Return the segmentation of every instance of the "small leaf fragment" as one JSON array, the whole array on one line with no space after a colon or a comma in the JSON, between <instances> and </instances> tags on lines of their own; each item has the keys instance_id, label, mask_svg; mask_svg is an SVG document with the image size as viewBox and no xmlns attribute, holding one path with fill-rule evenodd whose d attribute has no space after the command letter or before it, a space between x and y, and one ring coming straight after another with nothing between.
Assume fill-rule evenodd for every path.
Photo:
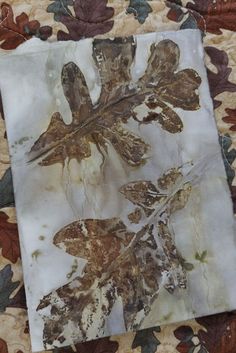
<instances>
[{"instance_id":1,"label":"small leaf fragment","mask_svg":"<svg viewBox=\"0 0 236 353\"><path fill-rule=\"evenodd\" d=\"M135 208L135 210L131 213L128 215L128 219L129 219L131 223L138 224L140 221L142 217L142 210L141 212L140 208Z\"/></svg>"},{"instance_id":2,"label":"small leaf fragment","mask_svg":"<svg viewBox=\"0 0 236 353\"><path fill-rule=\"evenodd\" d=\"M195 257L195 259L203 263L204 263L208 262L206 260L206 258L208 254L207 250L204 250L202 253L196 252Z\"/></svg>"}]
</instances>

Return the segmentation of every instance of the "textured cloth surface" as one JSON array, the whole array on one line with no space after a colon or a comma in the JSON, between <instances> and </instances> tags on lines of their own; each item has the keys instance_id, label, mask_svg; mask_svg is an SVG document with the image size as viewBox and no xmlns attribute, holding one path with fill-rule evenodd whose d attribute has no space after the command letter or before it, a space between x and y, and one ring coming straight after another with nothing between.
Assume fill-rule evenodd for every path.
<instances>
[{"instance_id":1,"label":"textured cloth surface","mask_svg":"<svg viewBox=\"0 0 236 353\"><path fill-rule=\"evenodd\" d=\"M43 1L37 2L32 0L25 2L13 0L1 4L1 21L0 28L1 50L8 50L13 49L23 42L34 36L50 41L71 39L78 40L83 37L97 35L106 37L167 30L175 30L181 28L194 28L198 27L205 32L204 41L211 93L214 102L215 112L226 169L233 199L235 195L235 162L236 152L235 148L236 112L236 60L235 45L236 1L209 0L179 1L166 3L162 1L109 1L107 9L105 1L93 1L94 6L90 6L91 1L86 1L87 6L83 8L83 1ZM1 310L0 346L1 352L31 352L29 338L24 296L17 229L15 221L14 203L11 182L10 164L3 119L0 119L1 128L0 153L0 204L2 209L0 214L1 268L0 306ZM236 344L235 331L236 318L234 313L226 313L179 324L152 329L135 334L128 334L95 341L85 344L80 344L75 347L61 350L65 352L76 351L89 353L100 352L118 353L145 352L151 353L160 352L192 352L227 353L234 353Z\"/></svg>"}]
</instances>

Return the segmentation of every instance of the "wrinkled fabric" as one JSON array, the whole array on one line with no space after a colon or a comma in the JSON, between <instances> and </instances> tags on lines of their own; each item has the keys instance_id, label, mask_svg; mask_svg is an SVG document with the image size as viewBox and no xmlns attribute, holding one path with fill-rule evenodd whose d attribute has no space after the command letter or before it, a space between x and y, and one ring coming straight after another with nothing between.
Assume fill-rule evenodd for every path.
<instances>
[{"instance_id":1,"label":"wrinkled fabric","mask_svg":"<svg viewBox=\"0 0 236 353\"><path fill-rule=\"evenodd\" d=\"M0 86L9 142L23 263L32 347L33 351L64 346L101 337L142 329L235 308L234 289L230 280L236 271L236 258L234 248L234 220L230 195L213 114L213 109L204 64L200 30L186 30L182 31L153 33L125 38L85 40L51 45L34 39L17 49L14 53L2 55L0 59ZM228 253L227 259L218 253L222 247ZM17 82L22 82L20 91Z\"/></svg>"},{"instance_id":2,"label":"wrinkled fabric","mask_svg":"<svg viewBox=\"0 0 236 353\"><path fill-rule=\"evenodd\" d=\"M109 10L103 18L107 21L115 21L112 28L105 27L108 32L103 35L126 35L156 30L165 30L198 26L205 32L204 43L208 48L206 59L212 97L216 99L215 112L224 158L228 179L233 199L235 194L234 166L235 154L234 120L235 82L235 56L234 52L235 1L204 1L196 0L192 2L183 0L181 6L167 6L163 1L151 1L146 7L146 1L130 1L130 7L128 2L124 1L109 2L109 7L114 8L115 16ZM18 240L17 229L15 225L14 204L12 189L11 174L9 169L9 160L3 120L0 118L1 130L1 146L0 169L1 173L0 190L1 219L0 223L2 252L1 259L1 277L6 279L6 284L11 283L11 279L15 284L11 285L9 292L5 284L2 291L3 295L2 304L5 326L5 330L0 333L2 349L11 352L20 350L24 352L30 351L26 312L25 308ZM140 334L134 339L133 333L115 338L116 342L111 342L106 339L89 344L79 345L77 349L91 352L108 347L108 351L133 352L147 345L145 337L152 343L152 351L160 348L163 352L178 351L198 345L208 352L223 352L232 350L235 346L234 331L235 320L233 314L224 314L198 320L186 324L178 330L172 326L162 327L161 332L153 330L146 332L144 337ZM67 31L63 23L57 20L53 12L47 11L48 6L52 4L51 0L38 3L31 1L24 3L14 0L7 3L12 6L14 17L20 16L18 23L22 23L21 29L10 26L3 21L1 23L1 40L10 32L10 48L14 48L22 42L34 36L52 41L56 39L58 30ZM8 5L4 11L2 3L2 18L8 16L11 23L11 12ZM197 336L200 343L192 342L192 329ZM54 28L51 36L50 27ZM44 27L39 33L39 27ZM20 36L14 36L17 31ZM188 337L187 344L184 338ZM13 323L19 322L19 326ZM25 26L30 20L31 23ZM2 50L10 50L6 48Z\"/></svg>"}]
</instances>

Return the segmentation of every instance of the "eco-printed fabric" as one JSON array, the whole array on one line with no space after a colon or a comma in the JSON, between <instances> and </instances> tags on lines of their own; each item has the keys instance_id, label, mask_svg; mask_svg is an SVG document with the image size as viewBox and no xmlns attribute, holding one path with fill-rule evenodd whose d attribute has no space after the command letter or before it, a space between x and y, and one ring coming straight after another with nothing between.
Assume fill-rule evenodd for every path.
<instances>
[{"instance_id":1,"label":"eco-printed fabric","mask_svg":"<svg viewBox=\"0 0 236 353\"><path fill-rule=\"evenodd\" d=\"M102 337L232 309L236 308L235 289L232 280L236 267L233 211L220 149L203 59L201 36L199 30L185 30L111 39L87 39L77 42L48 44L33 38L10 54L2 54L0 60L0 86L10 148L27 299L33 351L58 347Z\"/></svg>"}]
</instances>

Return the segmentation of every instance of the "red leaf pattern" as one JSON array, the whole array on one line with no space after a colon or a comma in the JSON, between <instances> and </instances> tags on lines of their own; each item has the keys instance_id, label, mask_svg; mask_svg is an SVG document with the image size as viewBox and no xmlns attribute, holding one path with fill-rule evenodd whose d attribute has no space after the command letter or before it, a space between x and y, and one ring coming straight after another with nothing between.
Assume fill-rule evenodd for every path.
<instances>
[{"instance_id":1,"label":"red leaf pattern","mask_svg":"<svg viewBox=\"0 0 236 353\"><path fill-rule=\"evenodd\" d=\"M19 239L18 237L17 224L8 222L8 218L9 218L4 212L0 212L0 245L2 249L2 256L6 258L13 263L16 263L18 258L20 257Z\"/></svg>"},{"instance_id":2,"label":"red leaf pattern","mask_svg":"<svg viewBox=\"0 0 236 353\"><path fill-rule=\"evenodd\" d=\"M13 11L11 5L5 3L1 3L0 24L0 40L1 42L0 47L3 49L8 50L16 48L19 45L29 39L34 35L36 35L42 39L46 40L47 38L51 36L52 32L52 28L48 26L40 27L39 21L35 20L30 21L28 15L23 12L18 16L14 20L14 16Z\"/></svg>"}]
</instances>

